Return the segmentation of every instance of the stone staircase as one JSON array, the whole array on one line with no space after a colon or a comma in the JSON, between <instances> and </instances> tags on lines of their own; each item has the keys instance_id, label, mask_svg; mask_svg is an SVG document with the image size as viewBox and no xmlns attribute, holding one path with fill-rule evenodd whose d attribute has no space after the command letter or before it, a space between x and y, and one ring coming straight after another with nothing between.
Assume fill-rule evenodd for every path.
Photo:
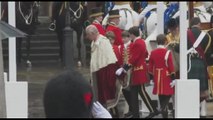
<instances>
[{"instance_id":1,"label":"stone staircase","mask_svg":"<svg viewBox=\"0 0 213 120\"><path fill-rule=\"evenodd\" d=\"M53 63L58 62L59 58L59 46L57 36L58 35L54 32L49 30L48 28L50 23L50 19L47 17L39 17L39 20L41 23L37 28L34 35L33 34L30 43L30 59L32 63L32 64L43 63ZM3 40L2 44L3 48L4 60L7 64L8 58L8 40ZM24 38L22 42L22 55L25 60L26 58L26 38ZM23 63L23 58L22 61Z\"/></svg>"},{"instance_id":2,"label":"stone staircase","mask_svg":"<svg viewBox=\"0 0 213 120\"><path fill-rule=\"evenodd\" d=\"M59 60L59 45L56 32L52 31L50 31L48 27L49 27L50 23L50 18L48 17L39 16L39 20L41 23L42 24L38 25L34 35L32 35L30 46L30 60L33 66L34 65L45 65L48 63L53 64L60 63ZM82 34L81 45L82 43L81 53L82 63L84 64L88 64L90 57L90 44L88 41L84 41L83 36ZM3 40L2 44L3 48L4 60L4 64L8 64L8 40ZM74 58L77 64L77 53L78 53L76 45L77 39L75 31L73 34ZM24 38L22 42L22 55L25 60L26 58L26 50L27 52L26 45L26 39ZM22 63L27 61L22 59Z\"/></svg>"}]
</instances>

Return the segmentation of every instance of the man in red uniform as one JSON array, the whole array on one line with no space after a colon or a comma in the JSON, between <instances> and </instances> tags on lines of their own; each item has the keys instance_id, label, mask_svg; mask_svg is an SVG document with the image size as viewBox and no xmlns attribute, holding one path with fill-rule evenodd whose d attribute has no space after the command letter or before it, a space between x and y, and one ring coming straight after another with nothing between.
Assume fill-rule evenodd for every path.
<instances>
[{"instance_id":1,"label":"man in red uniform","mask_svg":"<svg viewBox=\"0 0 213 120\"><path fill-rule=\"evenodd\" d=\"M148 56L148 52L146 48L146 46L144 40L141 39L139 29L139 28L135 26L129 29L130 36L133 41L132 45L130 49L130 58L127 64L126 64L121 68L120 68L116 71L116 75L120 76L122 73L127 71L132 67L131 81L130 84L131 99L131 103L133 118L139 118L139 110L138 95L139 93L141 97L145 103L150 112L150 113L147 117L153 116L157 114L158 114L157 110L154 106L147 92L146 92L144 84L150 81L148 80L147 76L147 73L146 60L145 60Z\"/></svg>"},{"instance_id":2,"label":"man in red uniform","mask_svg":"<svg viewBox=\"0 0 213 120\"><path fill-rule=\"evenodd\" d=\"M154 83L153 94L158 95L161 108L161 110L163 118L168 118L167 106L171 97L174 93L174 87L173 89L174 84L175 74L173 62L172 57L172 53L164 47L165 42L166 40L166 36L163 34L161 34L157 36L157 39L158 47L152 51L151 52L149 60L149 73L151 77L152 79L153 77Z\"/></svg>"},{"instance_id":3,"label":"man in red uniform","mask_svg":"<svg viewBox=\"0 0 213 120\"><path fill-rule=\"evenodd\" d=\"M104 14L101 10L100 8L95 8L91 9L90 19L91 17L92 20L92 25L96 26L96 27L101 35L105 35L105 31L101 23L103 19L103 14Z\"/></svg>"},{"instance_id":4,"label":"man in red uniform","mask_svg":"<svg viewBox=\"0 0 213 120\"><path fill-rule=\"evenodd\" d=\"M129 118L133 117L131 108L132 110L131 105L131 104L130 100L131 102L130 86L129 86L131 74L131 70L130 69L127 73L127 75L122 79L120 81L123 87L122 92L129 107L128 112L125 114L124 115L125 118ZM126 62L127 64L130 56L130 48L132 44L129 32L127 31L123 31L122 34L122 39L124 43L124 45L120 46L120 49L122 57L122 64L123 66Z\"/></svg>"},{"instance_id":5,"label":"man in red uniform","mask_svg":"<svg viewBox=\"0 0 213 120\"><path fill-rule=\"evenodd\" d=\"M116 36L114 44L120 46L118 45L123 45L122 37L121 35L122 31L118 26L118 25L120 21L120 19L119 10L113 10L109 11L109 16L108 20L109 22L106 28L106 32L109 31L115 32L114 33Z\"/></svg>"},{"instance_id":6,"label":"man in red uniform","mask_svg":"<svg viewBox=\"0 0 213 120\"><path fill-rule=\"evenodd\" d=\"M120 47L114 44L116 35L111 31L106 32L106 35L105 36L109 39L112 46L115 54L118 61L117 60L116 64L118 67L118 69L121 65L122 67L122 58L120 48L119 50Z\"/></svg>"},{"instance_id":7,"label":"man in red uniform","mask_svg":"<svg viewBox=\"0 0 213 120\"><path fill-rule=\"evenodd\" d=\"M115 82L116 88L116 92L115 96L116 94L114 101L113 99L111 103L110 104L112 105L109 105L108 109L111 108L113 109L110 109L110 112L113 117L118 118L119 116L117 105L120 98L121 91L122 87L118 80L118 78L116 78L116 84ZM122 59L121 52L118 46L116 45L114 45L115 38L115 34L111 31L107 31L109 32L106 32L106 36L109 40L112 46L114 52L118 61L114 64L116 67L116 71L122 64Z\"/></svg>"}]
</instances>

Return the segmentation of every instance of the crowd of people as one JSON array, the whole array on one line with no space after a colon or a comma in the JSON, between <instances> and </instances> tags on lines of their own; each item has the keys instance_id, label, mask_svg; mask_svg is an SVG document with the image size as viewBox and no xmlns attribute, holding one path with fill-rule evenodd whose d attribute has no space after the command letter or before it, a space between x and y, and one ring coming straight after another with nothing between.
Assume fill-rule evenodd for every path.
<instances>
[{"instance_id":1,"label":"crowd of people","mask_svg":"<svg viewBox=\"0 0 213 120\"><path fill-rule=\"evenodd\" d=\"M128 31L123 30L118 27L120 15L119 14L119 10L113 10L109 11L108 23L105 27L101 26L101 19L102 13L97 10L97 13L92 12L92 17L94 17L93 23L86 28L86 34L88 39L92 41L91 46L91 60L90 67L92 78L91 77L93 88L96 93L96 97L99 102L108 109L110 106L113 99L118 99L116 90L121 90L116 88L116 81L119 81L123 88L122 91L129 107L128 113L124 115L127 117L139 118L139 108L138 93L151 113L145 118L151 118L161 113L164 117L168 117L168 113L165 112L170 98L174 93L174 85L175 75L173 63L172 56L170 52L168 54L168 59L166 64L164 61L164 57L167 51L164 45L167 41L166 36L160 35L157 37L157 41L159 41L159 48L161 53L161 57L162 61L159 61L159 58L151 57L157 55L151 55L150 58L151 62L147 63L147 59L149 56L148 50L147 52L145 41L141 38L141 34L140 30L138 26L132 26ZM156 106L155 106L145 88L145 84L150 82L150 78L154 80L154 89L153 93L159 95L161 110L157 110ZM158 79L158 74L163 75L162 80ZM155 72L158 68L160 73ZM155 63L155 58L158 62L162 63ZM102 34L103 30L105 30L105 34ZM149 72L151 77L147 76ZM99 23L96 23L98 19ZM163 62L164 66L161 66ZM156 53L153 54L158 54L158 52Z\"/></svg>"},{"instance_id":2,"label":"crowd of people","mask_svg":"<svg viewBox=\"0 0 213 120\"><path fill-rule=\"evenodd\" d=\"M119 10L113 10L109 11L108 24L102 27L103 13L100 8L93 8L90 13L90 18L92 19L92 23L86 27L86 38L91 41L91 60L90 62L91 84L77 72L66 72L52 80L47 84L44 96L44 102L45 112L47 117L83 117L106 118L111 118L118 113L116 106L122 93L129 107L128 111L124 116L127 118L139 118L139 103L138 96L139 94L148 109L150 113L146 118L151 118L162 113L162 118L168 118L168 106L170 98L174 98L175 81L179 78L179 71L175 65L174 60L173 53L165 47L172 42L175 51L179 53L179 44L180 40L179 29L179 23L178 19L171 19L167 25L170 32L168 35L160 34L156 36L157 48L148 53L145 41L142 37L142 33L139 28L139 26L134 26L127 30L123 30L118 27L120 20ZM211 41L212 35L212 29L200 40L200 44L195 48L193 53L188 54L191 64L188 75L190 79L200 79L200 102L206 101L208 97L208 83L209 77L207 69L207 66L211 66L208 70L212 70L212 56L213 52L211 46L213 46ZM196 17L191 20L190 27L187 32L188 40L188 49L190 49L197 40L197 39L202 32L200 29L200 19ZM150 96L145 89L145 85L153 82L153 94L158 96L160 104L160 109L153 103Z\"/></svg>"}]
</instances>

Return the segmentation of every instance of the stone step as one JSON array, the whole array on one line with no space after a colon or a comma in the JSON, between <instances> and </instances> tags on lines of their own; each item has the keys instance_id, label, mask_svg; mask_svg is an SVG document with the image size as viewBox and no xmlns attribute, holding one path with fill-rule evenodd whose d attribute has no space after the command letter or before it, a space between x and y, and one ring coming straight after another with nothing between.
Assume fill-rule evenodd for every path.
<instances>
[{"instance_id":1,"label":"stone step","mask_svg":"<svg viewBox=\"0 0 213 120\"><path fill-rule=\"evenodd\" d=\"M58 41L57 35L55 34L34 34L36 35L31 35L31 42L34 41ZM8 42L8 39L4 39L2 42L3 44ZM23 42L27 40L27 38L23 38L22 40ZM19 39L16 39L17 42Z\"/></svg>"},{"instance_id":2,"label":"stone step","mask_svg":"<svg viewBox=\"0 0 213 120\"><path fill-rule=\"evenodd\" d=\"M57 53L52 53L54 54L47 53L49 54L30 54L30 58L28 59L33 60L41 61L50 60L58 60L59 58L59 54ZM4 56L4 60L8 60L8 55L6 54L4 54L3 58ZM26 54L22 54L23 58L26 58Z\"/></svg>"},{"instance_id":3,"label":"stone step","mask_svg":"<svg viewBox=\"0 0 213 120\"><path fill-rule=\"evenodd\" d=\"M44 27L38 28L37 29L35 32L35 34L45 34L43 33L47 34L51 34L49 35L56 34L56 32L54 31L49 30L49 27L47 26Z\"/></svg>"},{"instance_id":4,"label":"stone step","mask_svg":"<svg viewBox=\"0 0 213 120\"><path fill-rule=\"evenodd\" d=\"M50 34L52 35L48 34L35 34L37 35L32 35L31 41L39 41L43 40L50 41L58 41L57 35L55 34Z\"/></svg>"},{"instance_id":5,"label":"stone step","mask_svg":"<svg viewBox=\"0 0 213 120\"><path fill-rule=\"evenodd\" d=\"M39 25L38 25L34 35L31 35L30 48L30 60L34 62L41 62L47 63L51 61L58 62L59 58L59 45L58 38L56 32L52 31L49 30L49 26L51 21L49 17L39 17L39 21L42 23ZM8 40L4 40L2 43L3 47L4 59L5 61L8 60ZM26 57L27 50L26 47L26 42L27 38L24 38L22 42L22 46L21 51L22 49L22 55L25 60ZM76 37L76 33L74 31L73 38L74 54L74 58L77 59ZM90 42L88 41L83 40L80 42L86 46L82 46L82 50L86 48L83 48L83 47L90 48L90 44L86 44ZM90 54L90 50L86 50L85 53ZM84 53L82 53L82 58L84 57Z\"/></svg>"},{"instance_id":6,"label":"stone step","mask_svg":"<svg viewBox=\"0 0 213 120\"><path fill-rule=\"evenodd\" d=\"M30 54L40 54L55 53L59 53L59 47L48 47L44 46L46 47L34 47L30 49ZM27 51L28 50L24 47L22 47L21 51L22 49L22 53L26 53ZM3 49L3 53L6 54L8 54L8 49L6 48L7 49Z\"/></svg>"},{"instance_id":7,"label":"stone step","mask_svg":"<svg viewBox=\"0 0 213 120\"><path fill-rule=\"evenodd\" d=\"M44 24L47 24L51 22L51 18L48 16L38 16L39 21Z\"/></svg>"},{"instance_id":8,"label":"stone step","mask_svg":"<svg viewBox=\"0 0 213 120\"><path fill-rule=\"evenodd\" d=\"M58 47L59 45L58 41L52 41L46 40L43 40L39 41L30 41L30 44L31 48L38 47ZM5 42L3 44L3 49L7 49L8 48L8 44L9 43ZM27 43L25 42L27 41L22 41L22 46L24 49Z\"/></svg>"}]
</instances>

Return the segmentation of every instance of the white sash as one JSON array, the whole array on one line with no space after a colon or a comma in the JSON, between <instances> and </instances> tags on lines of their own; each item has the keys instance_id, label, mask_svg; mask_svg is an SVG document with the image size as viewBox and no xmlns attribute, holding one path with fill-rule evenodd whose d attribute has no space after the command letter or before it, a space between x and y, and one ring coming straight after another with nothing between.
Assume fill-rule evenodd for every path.
<instances>
[{"instance_id":1,"label":"white sash","mask_svg":"<svg viewBox=\"0 0 213 120\"><path fill-rule=\"evenodd\" d=\"M202 31L197 39L193 45L187 52L187 54L192 53L196 53L198 52L194 49L198 47L198 46L201 42L206 34L206 33Z\"/></svg>"}]
</instances>

